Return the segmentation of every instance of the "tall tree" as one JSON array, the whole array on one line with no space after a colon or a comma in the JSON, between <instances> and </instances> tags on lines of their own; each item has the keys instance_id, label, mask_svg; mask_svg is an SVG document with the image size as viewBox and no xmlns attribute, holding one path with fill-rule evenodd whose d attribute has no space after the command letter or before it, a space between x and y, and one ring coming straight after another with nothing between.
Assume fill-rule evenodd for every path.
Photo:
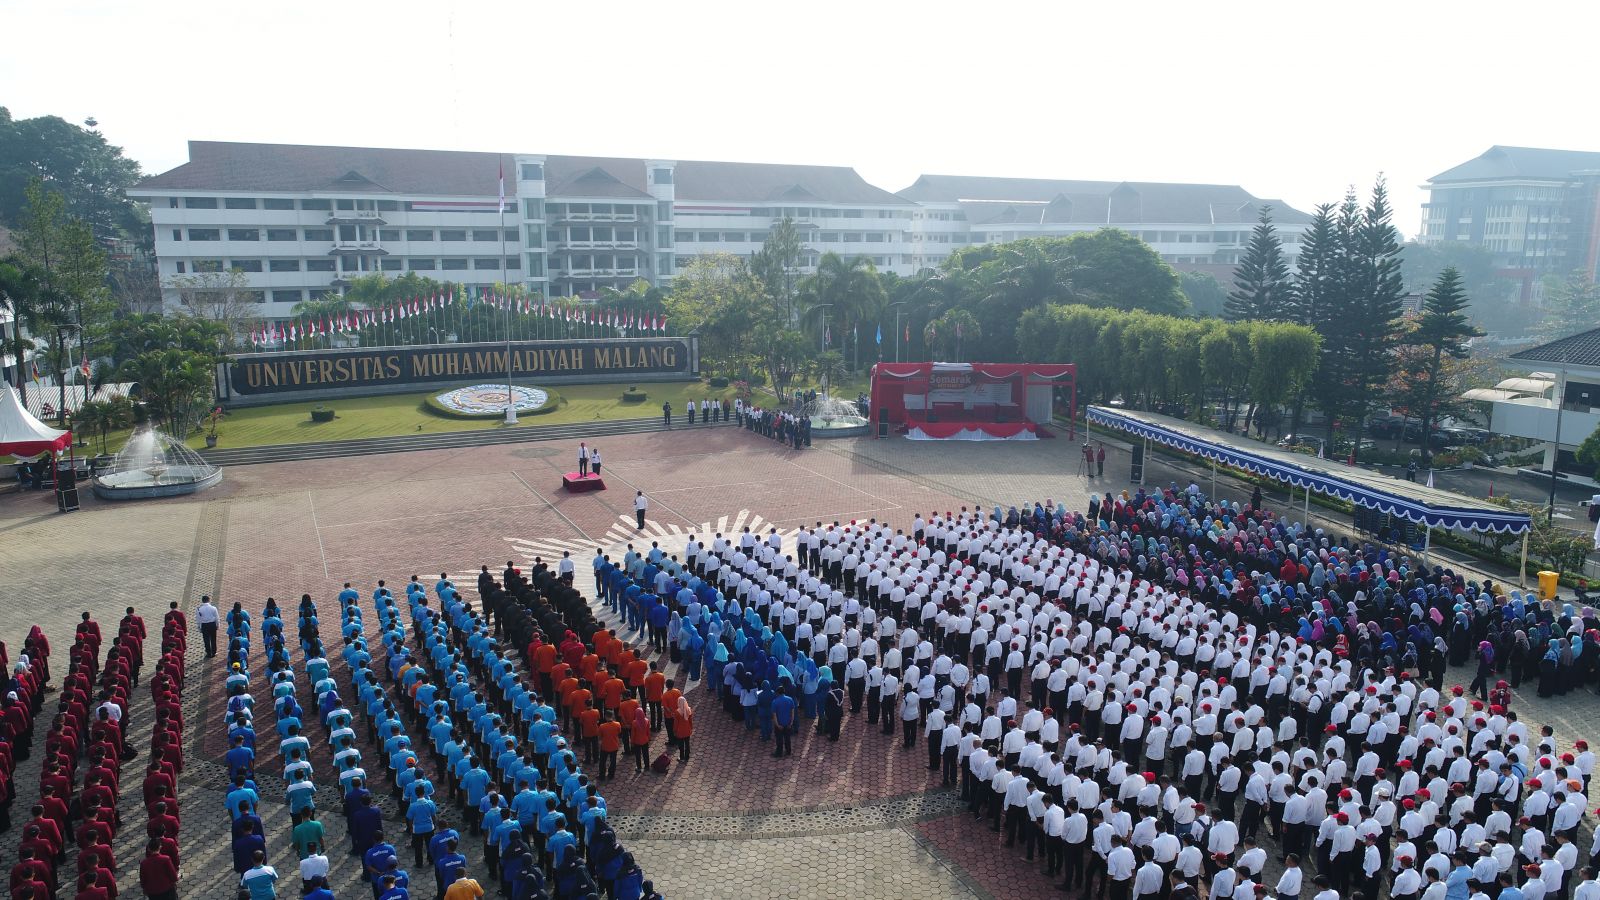
<instances>
[{"instance_id":1,"label":"tall tree","mask_svg":"<svg viewBox=\"0 0 1600 900\"><path fill-rule=\"evenodd\" d=\"M218 272L203 272L173 277L168 280L168 286L176 292L177 305L184 314L224 325L227 329L227 345L232 347L247 330L248 323L259 316L259 307L249 286L248 277L237 268Z\"/></svg>"},{"instance_id":2,"label":"tall tree","mask_svg":"<svg viewBox=\"0 0 1600 900\"><path fill-rule=\"evenodd\" d=\"M1546 286L1543 316L1536 330L1541 340L1554 340L1593 328L1600 324L1600 286L1582 270L1575 270L1565 278Z\"/></svg>"},{"instance_id":3,"label":"tall tree","mask_svg":"<svg viewBox=\"0 0 1600 900\"><path fill-rule=\"evenodd\" d=\"M1136 309L1167 315L1184 315L1190 310L1175 271L1145 242L1121 229L1102 228L1095 231L1075 234L1062 240L1060 254L1072 259L1078 268L1073 273L1073 285L1083 298L1081 302L1121 309Z\"/></svg>"},{"instance_id":4,"label":"tall tree","mask_svg":"<svg viewBox=\"0 0 1600 900\"><path fill-rule=\"evenodd\" d=\"M777 301L787 323L792 324L796 321L795 297L797 275L803 248L803 240L792 218L784 217L768 234L759 250L751 256L749 264L751 271L763 284L768 294Z\"/></svg>"},{"instance_id":5,"label":"tall tree","mask_svg":"<svg viewBox=\"0 0 1600 900\"><path fill-rule=\"evenodd\" d=\"M798 292L805 310L801 318L808 322L829 347L841 347L849 336L854 334L859 345L859 329L876 327L887 299L881 282L870 261L864 257L845 258L832 252L822 255L816 272L801 282ZM856 355L855 363L859 363L859 350L857 346L852 348ZM824 318L829 323L828 334L824 334Z\"/></svg>"},{"instance_id":6,"label":"tall tree","mask_svg":"<svg viewBox=\"0 0 1600 900\"><path fill-rule=\"evenodd\" d=\"M1399 231L1393 226L1385 179L1380 176L1375 182L1369 201L1362 211L1348 255L1352 277L1348 283L1351 318L1347 324L1351 339L1351 371L1350 425L1355 454L1359 456L1359 438L1367 416L1383 385L1387 383L1396 367L1395 349L1399 339L1397 323L1401 316L1405 288L1401 270ZM1333 426L1330 418L1330 439Z\"/></svg>"},{"instance_id":7,"label":"tall tree","mask_svg":"<svg viewBox=\"0 0 1600 900\"><path fill-rule=\"evenodd\" d=\"M125 193L141 177L138 163L123 156L120 148L109 144L96 129L80 127L53 115L17 120L4 107L0 107L0 224L14 227L21 224L24 208L28 205L27 186L37 178L63 197L67 214L89 223L97 237L121 236L134 237L143 230L139 209Z\"/></svg>"},{"instance_id":8,"label":"tall tree","mask_svg":"<svg viewBox=\"0 0 1600 900\"><path fill-rule=\"evenodd\" d=\"M1452 267L1444 270L1424 299L1421 313L1414 328L1404 335L1404 351L1399 355L1398 381L1402 392L1396 399L1399 405L1421 420L1423 456L1428 456L1431 432L1442 405L1455 398L1461 391L1446 364L1468 357L1468 342L1484 333L1472 325L1466 313L1470 301L1466 294L1460 273Z\"/></svg>"},{"instance_id":9,"label":"tall tree","mask_svg":"<svg viewBox=\"0 0 1600 900\"><path fill-rule=\"evenodd\" d=\"M1234 276L1235 288L1229 292L1223 315L1230 320L1280 321L1290 317L1290 282L1287 264L1282 252L1280 240L1272 223L1270 206L1263 206L1246 251L1235 269Z\"/></svg>"},{"instance_id":10,"label":"tall tree","mask_svg":"<svg viewBox=\"0 0 1600 900\"><path fill-rule=\"evenodd\" d=\"M43 311L49 306L44 297L47 290L42 273L17 254L0 259L0 310L9 316L10 322L5 324L7 346L2 350L15 360L14 374L15 386L19 392L23 391L29 376L26 350L30 343L24 331L37 328L43 317Z\"/></svg>"}]
</instances>

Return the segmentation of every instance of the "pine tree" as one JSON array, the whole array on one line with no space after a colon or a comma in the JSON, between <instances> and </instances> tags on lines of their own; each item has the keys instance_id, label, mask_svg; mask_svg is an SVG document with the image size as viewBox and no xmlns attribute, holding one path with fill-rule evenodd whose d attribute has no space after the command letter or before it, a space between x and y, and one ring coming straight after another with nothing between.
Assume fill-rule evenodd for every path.
<instances>
[{"instance_id":1,"label":"pine tree","mask_svg":"<svg viewBox=\"0 0 1600 900\"><path fill-rule=\"evenodd\" d=\"M1237 265L1234 274L1235 288L1229 294L1224 307L1224 317L1234 321L1274 321L1288 318L1290 311L1288 268L1282 253L1280 241L1272 224L1270 206L1263 206L1245 254Z\"/></svg>"},{"instance_id":2,"label":"pine tree","mask_svg":"<svg viewBox=\"0 0 1600 900\"><path fill-rule=\"evenodd\" d=\"M1404 343L1415 350L1405 379L1410 407L1421 420L1424 456L1429 451L1428 440L1440 408L1458 392L1445 371L1446 360L1467 358L1469 339L1483 335L1470 321L1464 311L1469 305L1460 273L1452 266L1443 271L1425 298L1416 328L1404 337Z\"/></svg>"}]
</instances>

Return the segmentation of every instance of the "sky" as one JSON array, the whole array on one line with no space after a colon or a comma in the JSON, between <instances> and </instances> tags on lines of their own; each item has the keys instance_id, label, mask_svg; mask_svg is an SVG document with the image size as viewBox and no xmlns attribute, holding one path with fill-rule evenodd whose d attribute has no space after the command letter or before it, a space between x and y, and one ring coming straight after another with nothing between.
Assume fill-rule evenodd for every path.
<instances>
[{"instance_id":1,"label":"sky","mask_svg":"<svg viewBox=\"0 0 1600 900\"><path fill-rule=\"evenodd\" d=\"M889 191L905 188L921 173L1234 184L1305 210L1387 177L1401 232L1416 233L1425 180L1498 144L1600 150L1593 116L1592 38L1600 29L1600 3L1565 0L1518 7L1472 0L1351 0L1333 5L1272 2L1010 3L881 2L731 3L718 2L584 3L323 0L240 4L177 0L0 0L0 32L12 37L0 59L0 100L17 118L54 114L77 123L92 115L107 138L153 174L183 163L190 139L379 146L845 165Z\"/></svg>"}]
</instances>

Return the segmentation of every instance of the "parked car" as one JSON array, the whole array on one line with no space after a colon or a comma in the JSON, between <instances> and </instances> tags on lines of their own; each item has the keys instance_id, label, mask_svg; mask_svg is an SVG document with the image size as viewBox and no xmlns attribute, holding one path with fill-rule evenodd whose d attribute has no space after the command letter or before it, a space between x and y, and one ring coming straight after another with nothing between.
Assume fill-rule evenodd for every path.
<instances>
[{"instance_id":1,"label":"parked car","mask_svg":"<svg viewBox=\"0 0 1600 900\"><path fill-rule=\"evenodd\" d=\"M1396 438L1404 436L1405 420L1397 416L1388 416L1374 419L1368 424L1368 432L1378 438Z\"/></svg>"},{"instance_id":2,"label":"parked car","mask_svg":"<svg viewBox=\"0 0 1600 900\"><path fill-rule=\"evenodd\" d=\"M1364 453L1377 450L1378 446L1376 441L1369 439L1361 439L1359 443L1360 452ZM1342 454L1346 454L1351 453L1354 445L1352 441L1347 440L1340 443L1338 451Z\"/></svg>"},{"instance_id":3,"label":"parked car","mask_svg":"<svg viewBox=\"0 0 1600 900\"><path fill-rule=\"evenodd\" d=\"M1307 453L1315 455L1325 446L1325 439L1316 436L1301 434L1290 434L1282 437L1277 443L1278 447L1296 452Z\"/></svg>"},{"instance_id":4,"label":"parked car","mask_svg":"<svg viewBox=\"0 0 1600 900\"><path fill-rule=\"evenodd\" d=\"M1442 430L1451 443L1477 445L1487 444L1492 436L1488 430L1480 428L1460 427L1449 427Z\"/></svg>"}]
</instances>

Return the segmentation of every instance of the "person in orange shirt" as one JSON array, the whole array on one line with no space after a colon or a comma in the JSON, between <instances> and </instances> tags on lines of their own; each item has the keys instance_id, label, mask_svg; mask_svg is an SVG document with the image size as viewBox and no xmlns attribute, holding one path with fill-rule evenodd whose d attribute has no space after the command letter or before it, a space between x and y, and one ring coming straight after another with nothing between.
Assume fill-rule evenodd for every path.
<instances>
[{"instance_id":1,"label":"person in orange shirt","mask_svg":"<svg viewBox=\"0 0 1600 900\"><path fill-rule=\"evenodd\" d=\"M652 734L646 711L641 707L635 707L629 728L629 742L636 766L636 773L644 773L650 764L649 750Z\"/></svg>"},{"instance_id":2,"label":"person in orange shirt","mask_svg":"<svg viewBox=\"0 0 1600 900\"><path fill-rule=\"evenodd\" d=\"M559 707L562 712L562 721L561 725L564 729L570 726L571 708L571 697L579 688L579 680L574 676L569 675L557 684L556 695Z\"/></svg>"},{"instance_id":3,"label":"person in orange shirt","mask_svg":"<svg viewBox=\"0 0 1600 900\"><path fill-rule=\"evenodd\" d=\"M621 746L622 724L608 715L598 726L599 748L601 753L600 772L600 780L610 780L615 777L617 760Z\"/></svg>"},{"instance_id":4,"label":"person in orange shirt","mask_svg":"<svg viewBox=\"0 0 1600 900\"><path fill-rule=\"evenodd\" d=\"M626 690L626 683L620 678L613 675L601 685L600 694L603 705L610 712L616 712Z\"/></svg>"},{"instance_id":5,"label":"person in orange shirt","mask_svg":"<svg viewBox=\"0 0 1600 900\"><path fill-rule=\"evenodd\" d=\"M592 682L594 675L600 664L600 657L596 654L591 652L583 656L579 663L579 674L584 680Z\"/></svg>"},{"instance_id":6,"label":"person in orange shirt","mask_svg":"<svg viewBox=\"0 0 1600 900\"><path fill-rule=\"evenodd\" d=\"M663 714L662 701L666 687L667 680L664 674L660 672L657 663L649 662L649 674L644 678L644 694L649 714L650 726L653 731L661 729L663 722Z\"/></svg>"},{"instance_id":7,"label":"person in orange shirt","mask_svg":"<svg viewBox=\"0 0 1600 900\"><path fill-rule=\"evenodd\" d=\"M665 683L666 687L661 699L661 703L670 745L675 735L672 721L676 714L678 702L681 698L681 692L676 688L674 679L668 679Z\"/></svg>"},{"instance_id":8,"label":"person in orange shirt","mask_svg":"<svg viewBox=\"0 0 1600 900\"><path fill-rule=\"evenodd\" d=\"M591 637L591 641L595 655L607 661L613 639L608 630L599 628Z\"/></svg>"},{"instance_id":9,"label":"person in orange shirt","mask_svg":"<svg viewBox=\"0 0 1600 900\"><path fill-rule=\"evenodd\" d=\"M580 736L583 742L585 764L594 763L599 754L599 732L598 728L601 720L601 711L586 701L578 710L577 716Z\"/></svg>"},{"instance_id":10,"label":"person in orange shirt","mask_svg":"<svg viewBox=\"0 0 1600 900\"><path fill-rule=\"evenodd\" d=\"M555 683L551 679L551 674L557 658L557 650L553 644L542 643L533 651L533 662L540 679L540 691L542 695L549 696L552 692Z\"/></svg>"},{"instance_id":11,"label":"person in orange shirt","mask_svg":"<svg viewBox=\"0 0 1600 900\"><path fill-rule=\"evenodd\" d=\"M568 716L568 724L569 728L578 723L578 715L585 707L589 705L593 697L592 692L587 688L579 685L567 694L565 699ZM585 736L580 733L580 737Z\"/></svg>"},{"instance_id":12,"label":"person in orange shirt","mask_svg":"<svg viewBox=\"0 0 1600 900\"><path fill-rule=\"evenodd\" d=\"M690 755L690 740L693 730L693 709L681 695L676 700L675 714L672 719L672 725L673 735L678 745L680 762L688 762Z\"/></svg>"},{"instance_id":13,"label":"person in orange shirt","mask_svg":"<svg viewBox=\"0 0 1600 900\"><path fill-rule=\"evenodd\" d=\"M642 709L641 702L631 697L627 697L618 704L616 719L622 724L622 738L625 752L631 752L632 736L631 728L636 712Z\"/></svg>"},{"instance_id":14,"label":"person in orange shirt","mask_svg":"<svg viewBox=\"0 0 1600 900\"><path fill-rule=\"evenodd\" d=\"M642 698L645 680L649 672L649 665L630 650L620 664L619 669L623 673L631 692L634 696Z\"/></svg>"}]
</instances>

